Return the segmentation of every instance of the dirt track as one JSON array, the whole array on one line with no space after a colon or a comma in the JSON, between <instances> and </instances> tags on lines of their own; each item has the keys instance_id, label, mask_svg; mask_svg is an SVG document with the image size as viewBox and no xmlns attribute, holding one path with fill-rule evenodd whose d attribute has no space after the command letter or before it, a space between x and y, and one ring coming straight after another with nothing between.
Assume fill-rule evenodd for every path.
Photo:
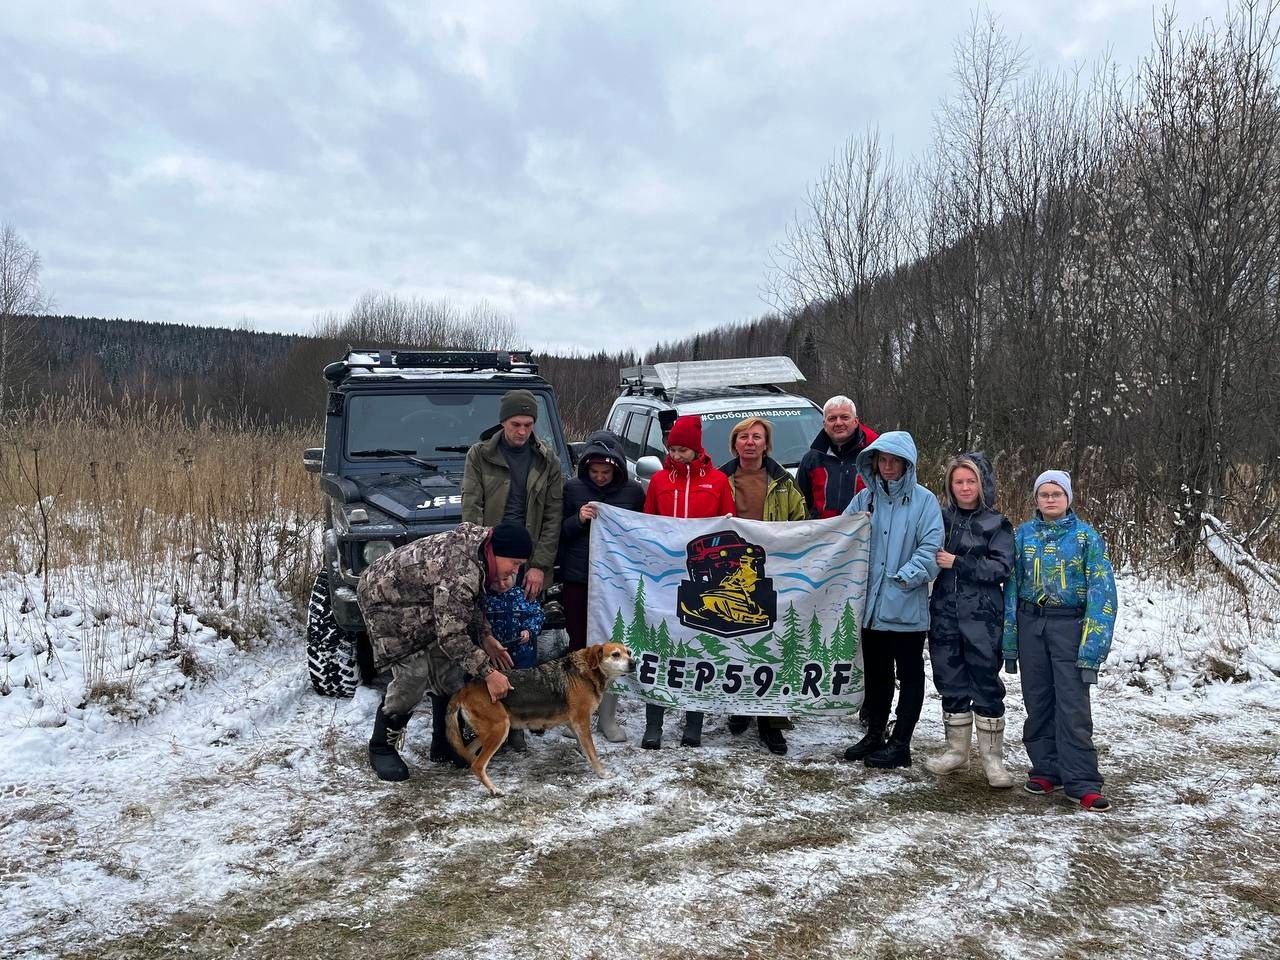
<instances>
[{"instance_id":1,"label":"dirt track","mask_svg":"<svg viewBox=\"0 0 1280 960\"><path fill-rule=\"evenodd\" d=\"M200 749L153 738L116 745L93 759L111 775L81 784L35 784L8 800L0 834L26 853L8 861L3 914L14 956L74 958L223 957L299 958L534 957L939 957L1272 957L1280 935L1280 839L1264 812L1280 786L1280 711L1267 695L1275 684L1221 685L1202 691L1145 694L1131 686L1104 683L1094 712L1113 814L1086 814L1063 800L988 790L977 771L941 782L922 769L871 773L836 756L856 733L850 721L800 721L786 759L766 754L751 732L733 739L719 720L709 720L704 749L638 750L639 709L629 710L633 744L600 747L616 778L599 782L561 735L533 738L529 755L497 759L492 772L509 796L490 800L471 775L428 765L423 724L410 727L415 778L397 787L373 781L362 751L376 694L364 689L352 704L323 701L309 693L287 653L255 683L266 704ZM918 759L940 748L937 704L929 701L916 739ZM1016 681L1010 695L1013 726L1020 725ZM1010 746L1012 765L1026 764L1020 749Z\"/></svg>"}]
</instances>

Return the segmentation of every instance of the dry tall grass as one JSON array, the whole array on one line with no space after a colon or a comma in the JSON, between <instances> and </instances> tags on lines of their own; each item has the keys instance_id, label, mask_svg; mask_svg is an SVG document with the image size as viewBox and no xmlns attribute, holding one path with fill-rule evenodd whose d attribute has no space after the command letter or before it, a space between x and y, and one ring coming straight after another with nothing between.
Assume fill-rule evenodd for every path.
<instances>
[{"instance_id":1,"label":"dry tall grass","mask_svg":"<svg viewBox=\"0 0 1280 960\"><path fill-rule=\"evenodd\" d=\"M16 574L39 577L46 606L72 591L94 609L140 624L150 612L140 607L160 583L173 592L174 604L206 614L222 613L231 633L252 623L265 592L281 591L301 601L317 566L321 506L314 479L301 466L301 449L319 442L314 434L293 428L268 428L249 423L221 423L208 416L188 422L179 412L125 397L108 406L83 398L44 402L0 435L0 564Z\"/></svg>"}]
</instances>

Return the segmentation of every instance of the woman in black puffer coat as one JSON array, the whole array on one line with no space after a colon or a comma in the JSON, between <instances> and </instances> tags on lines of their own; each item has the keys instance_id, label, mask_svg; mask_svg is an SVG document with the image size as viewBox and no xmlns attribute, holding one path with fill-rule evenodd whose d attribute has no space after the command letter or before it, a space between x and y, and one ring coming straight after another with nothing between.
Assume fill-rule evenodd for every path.
<instances>
[{"instance_id":1,"label":"woman in black puffer coat","mask_svg":"<svg viewBox=\"0 0 1280 960\"><path fill-rule=\"evenodd\" d=\"M596 513L595 504L602 503L634 511L643 511L646 494L638 482L630 479L618 437L610 431L603 430L590 434L579 460L578 475L565 483L562 527L558 555L563 603L571 651L584 648L587 641L587 613L590 524ZM615 724L616 696L607 691L598 710L598 727L607 740L618 742L625 740L625 733Z\"/></svg>"},{"instance_id":2,"label":"woman in black puffer coat","mask_svg":"<svg viewBox=\"0 0 1280 960\"><path fill-rule=\"evenodd\" d=\"M940 572L934 584L930 605L929 647L935 685L941 695L948 751L925 764L935 774L953 773L969 767L971 730L977 725L979 752L989 784L994 787L1010 787L1014 783L1003 762L1004 710L1005 689L999 675L1004 611L1003 587L1013 568L1014 538L1011 522L995 508L996 478L986 455L976 452L955 456L948 462L941 501L945 534L943 547L937 555Z\"/></svg>"}]
</instances>

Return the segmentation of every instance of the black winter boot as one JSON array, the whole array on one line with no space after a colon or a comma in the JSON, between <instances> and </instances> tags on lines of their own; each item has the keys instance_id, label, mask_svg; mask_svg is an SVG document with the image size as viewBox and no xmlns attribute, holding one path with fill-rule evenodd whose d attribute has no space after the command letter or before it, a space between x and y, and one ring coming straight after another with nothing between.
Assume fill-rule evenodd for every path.
<instances>
[{"instance_id":1,"label":"black winter boot","mask_svg":"<svg viewBox=\"0 0 1280 960\"><path fill-rule=\"evenodd\" d=\"M774 725L771 717L759 717L757 721L759 735L761 740L771 752L777 755L785 755L787 751L787 744L782 730Z\"/></svg>"},{"instance_id":2,"label":"black winter boot","mask_svg":"<svg viewBox=\"0 0 1280 960\"><path fill-rule=\"evenodd\" d=\"M909 740L903 741L894 736L879 749L864 758L864 766L875 768L887 768L910 767L912 763Z\"/></svg>"},{"instance_id":3,"label":"black winter boot","mask_svg":"<svg viewBox=\"0 0 1280 960\"><path fill-rule=\"evenodd\" d=\"M375 718L375 724L368 748L369 757L372 767L379 779L391 782L400 782L408 779L410 775L409 769L397 752L403 742L404 730L412 714L386 714L380 702Z\"/></svg>"},{"instance_id":4,"label":"black winter boot","mask_svg":"<svg viewBox=\"0 0 1280 960\"><path fill-rule=\"evenodd\" d=\"M432 694L432 733L430 751L430 758L433 763L450 763L459 768L467 768L471 765L455 751L447 738L446 727L447 706L451 697Z\"/></svg>"},{"instance_id":5,"label":"black winter boot","mask_svg":"<svg viewBox=\"0 0 1280 960\"><path fill-rule=\"evenodd\" d=\"M750 725L751 717L743 715L731 715L727 724L727 728L732 735L739 735L747 730Z\"/></svg>"},{"instance_id":6,"label":"black winter boot","mask_svg":"<svg viewBox=\"0 0 1280 960\"><path fill-rule=\"evenodd\" d=\"M880 749L884 744L884 728L871 726L865 736L855 744L847 749L844 754L846 760L855 761L863 760L872 753Z\"/></svg>"},{"instance_id":7,"label":"black winter boot","mask_svg":"<svg viewBox=\"0 0 1280 960\"><path fill-rule=\"evenodd\" d=\"M645 749L660 749L666 709L658 704L646 704L646 726L641 745Z\"/></svg>"},{"instance_id":8,"label":"black winter boot","mask_svg":"<svg viewBox=\"0 0 1280 960\"><path fill-rule=\"evenodd\" d=\"M685 717L685 725L681 745L689 747L700 747L702 727L704 714L702 712L688 711Z\"/></svg>"}]
</instances>

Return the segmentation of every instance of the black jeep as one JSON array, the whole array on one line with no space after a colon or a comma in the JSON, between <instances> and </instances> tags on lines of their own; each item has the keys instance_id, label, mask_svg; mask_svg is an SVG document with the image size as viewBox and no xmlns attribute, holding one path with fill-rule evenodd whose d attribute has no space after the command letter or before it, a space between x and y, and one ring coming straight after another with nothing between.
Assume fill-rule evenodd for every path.
<instances>
[{"instance_id":1,"label":"black jeep","mask_svg":"<svg viewBox=\"0 0 1280 960\"><path fill-rule=\"evenodd\" d=\"M499 400L509 389L527 389L537 398L539 409L535 431L560 457L565 476L571 475L570 461L552 386L540 376L529 352L473 352L370 349L354 351L323 370L329 386L323 447L304 451L306 469L318 473L327 504L322 567L317 574L309 603L307 650L310 678L317 693L327 696L351 696L358 682L374 680L373 658L355 591L361 572L378 557L405 543L453 528L461 519L461 484L465 453L485 429L499 423ZM549 619L553 618L554 585L547 598Z\"/></svg>"}]
</instances>

